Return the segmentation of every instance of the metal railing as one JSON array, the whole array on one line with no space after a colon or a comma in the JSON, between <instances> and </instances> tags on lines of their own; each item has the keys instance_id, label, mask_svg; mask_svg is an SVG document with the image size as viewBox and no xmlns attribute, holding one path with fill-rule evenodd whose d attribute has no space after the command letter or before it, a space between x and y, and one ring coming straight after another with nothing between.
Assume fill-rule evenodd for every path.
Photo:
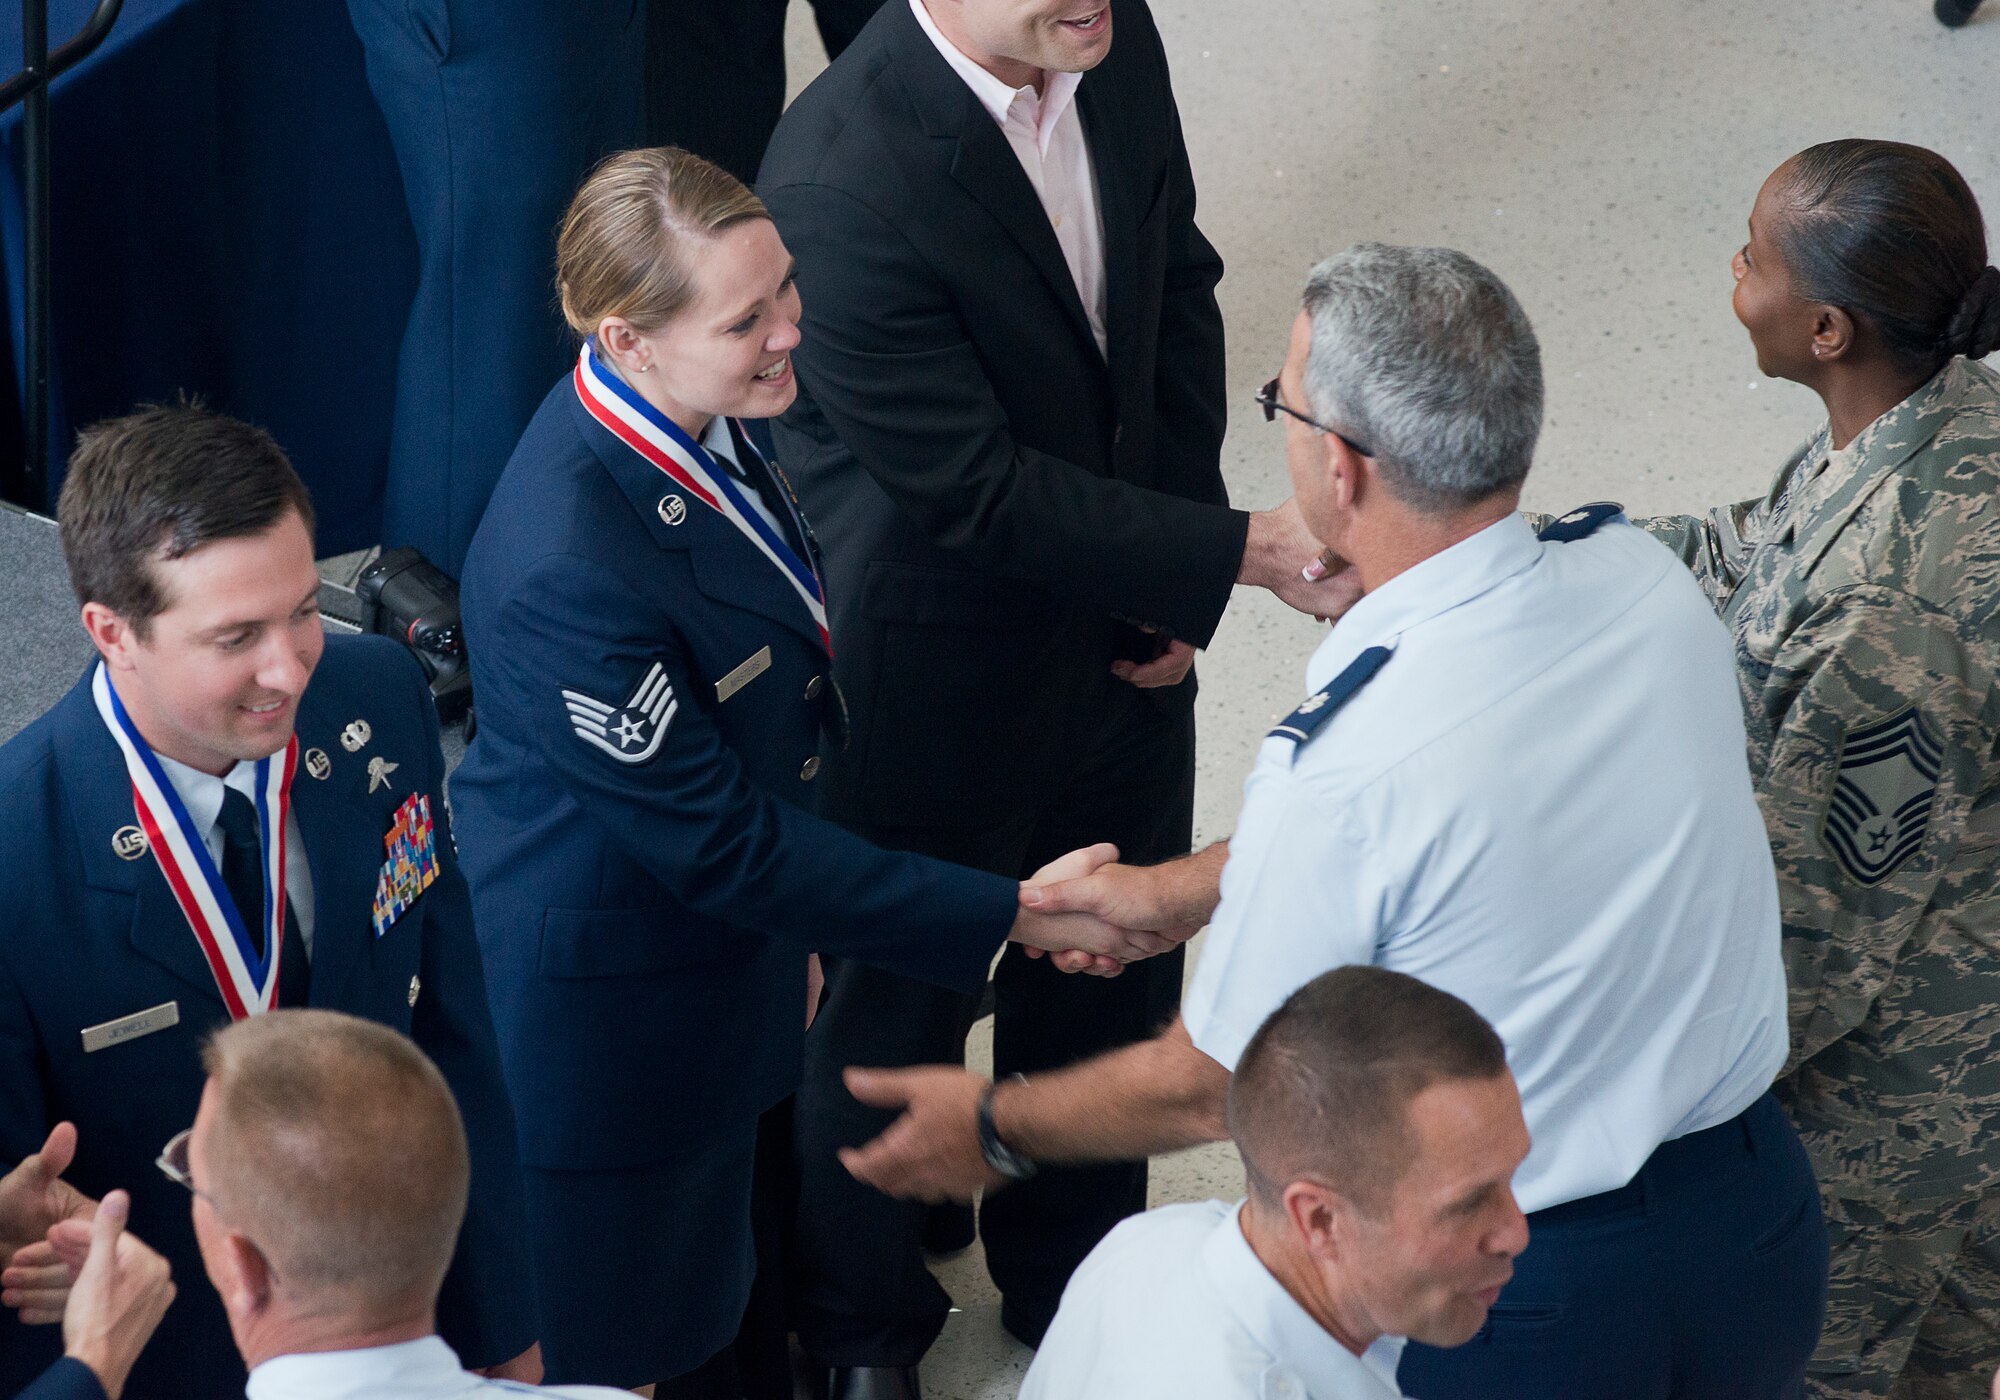
<instances>
[{"instance_id":1,"label":"metal railing","mask_svg":"<svg viewBox=\"0 0 2000 1400\"><path fill-rule=\"evenodd\" d=\"M23 497L31 505L41 500L48 465L50 360L51 356L50 289L49 84L94 52L108 35L122 8L123 0L101 0L77 34L51 53L48 48L48 0L22 0L23 32L23 68L0 85L0 112L23 103L23 166L25 206L23 420Z\"/></svg>"}]
</instances>

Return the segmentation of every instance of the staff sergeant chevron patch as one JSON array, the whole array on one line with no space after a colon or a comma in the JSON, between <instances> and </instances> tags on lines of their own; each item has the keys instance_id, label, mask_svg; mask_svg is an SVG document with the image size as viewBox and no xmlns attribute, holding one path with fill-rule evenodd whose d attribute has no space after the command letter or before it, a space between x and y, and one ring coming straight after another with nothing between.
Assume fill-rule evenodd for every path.
<instances>
[{"instance_id":1,"label":"staff sergeant chevron patch","mask_svg":"<svg viewBox=\"0 0 2000 1400\"><path fill-rule=\"evenodd\" d=\"M566 688L561 692L577 737L623 763L638 764L649 761L657 752L678 705L664 666L656 661L622 708Z\"/></svg>"},{"instance_id":2,"label":"staff sergeant chevron patch","mask_svg":"<svg viewBox=\"0 0 2000 1400\"><path fill-rule=\"evenodd\" d=\"M1916 709L1907 709L1887 720L1846 734L1838 770L1822 833L1824 843L1855 882L1871 887L1879 884L1921 847L1932 808L1943 751Z\"/></svg>"}]
</instances>

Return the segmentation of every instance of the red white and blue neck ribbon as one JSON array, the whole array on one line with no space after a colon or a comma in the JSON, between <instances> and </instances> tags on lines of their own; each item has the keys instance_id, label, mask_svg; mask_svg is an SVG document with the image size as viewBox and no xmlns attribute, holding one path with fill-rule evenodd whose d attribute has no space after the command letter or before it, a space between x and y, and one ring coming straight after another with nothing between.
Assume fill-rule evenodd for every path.
<instances>
[{"instance_id":1,"label":"red white and blue neck ribbon","mask_svg":"<svg viewBox=\"0 0 2000 1400\"><path fill-rule=\"evenodd\" d=\"M822 582L811 562L801 558L763 516L745 500L743 490L710 454L616 375L600 366L591 342L584 343L574 376L575 389L586 410L601 424L702 503L719 512L743 533L787 579L808 611L830 656L831 652Z\"/></svg>"},{"instance_id":2,"label":"red white and blue neck ribbon","mask_svg":"<svg viewBox=\"0 0 2000 1400\"><path fill-rule=\"evenodd\" d=\"M260 958L234 901L177 792L154 753L131 722L101 661L92 680L98 704L113 716L112 734L123 752L132 785L135 813L153 854L204 955L233 1021L274 1008L283 946L285 910L286 827L290 786L297 767L298 741L295 734L284 751L256 763L256 806L264 865L264 908L257 912L267 933Z\"/></svg>"}]
</instances>

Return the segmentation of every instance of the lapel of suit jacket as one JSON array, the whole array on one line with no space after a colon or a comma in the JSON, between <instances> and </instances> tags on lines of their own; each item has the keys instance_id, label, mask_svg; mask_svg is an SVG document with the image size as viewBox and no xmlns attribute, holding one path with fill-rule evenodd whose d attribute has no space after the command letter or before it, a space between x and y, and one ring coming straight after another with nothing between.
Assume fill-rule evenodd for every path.
<instances>
[{"instance_id":1,"label":"lapel of suit jacket","mask_svg":"<svg viewBox=\"0 0 2000 1400\"><path fill-rule=\"evenodd\" d=\"M1128 113L1107 89L1104 63L1083 76L1076 97L1080 120L1090 149L1103 228L1106 281L1108 359L1114 386L1132 360L1137 308L1137 210L1120 153L1134 148L1123 124Z\"/></svg>"},{"instance_id":2,"label":"lapel of suit jacket","mask_svg":"<svg viewBox=\"0 0 2000 1400\"><path fill-rule=\"evenodd\" d=\"M1004 133L974 93L941 56L903 0L889 0L894 13L889 40L897 67L925 132L945 154L951 178L998 222L1039 274L1061 306L1070 329L1086 343L1092 360L1103 363L1087 316L1049 217Z\"/></svg>"},{"instance_id":3,"label":"lapel of suit jacket","mask_svg":"<svg viewBox=\"0 0 2000 1400\"><path fill-rule=\"evenodd\" d=\"M87 886L124 895L134 900L126 937L135 952L171 973L191 991L210 999L219 1011L225 1006L205 956L151 851L127 860L114 851L113 834L136 823L132 786L123 755L99 714L90 688L91 670L55 707L57 763L75 826L72 835L80 852Z\"/></svg>"},{"instance_id":4,"label":"lapel of suit jacket","mask_svg":"<svg viewBox=\"0 0 2000 1400\"><path fill-rule=\"evenodd\" d=\"M606 428L572 395L570 408L581 433L660 549L686 553L699 590L714 600L761 614L790 628L820 647L822 643L817 625L789 581L724 515L693 497Z\"/></svg>"},{"instance_id":5,"label":"lapel of suit jacket","mask_svg":"<svg viewBox=\"0 0 2000 1400\"><path fill-rule=\"evenodd\" d=\"M300 703L296 726L302 759L292 786L292 803L312 876L313 927L309 1004L340 1007L350 981L371 957L373 896L385 855L386 826L368 800L368 760L376 756L420 767L420 754L388 755L379 745L386 728L367 715L336 713L321 688L310 684ZM342 730L356 718L370 723L371 741L357 754L349 754L339 741ZM311 777L302 756L315 748L328 755L329 776L324 780Z\"/></svg>"}]
</instances>

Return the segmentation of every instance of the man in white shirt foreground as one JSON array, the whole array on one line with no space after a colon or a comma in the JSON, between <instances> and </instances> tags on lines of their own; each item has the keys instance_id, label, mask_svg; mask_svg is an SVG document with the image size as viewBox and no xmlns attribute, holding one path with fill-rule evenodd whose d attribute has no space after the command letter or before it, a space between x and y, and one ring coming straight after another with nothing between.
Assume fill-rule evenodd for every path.
<instances>
[{"instance_id":1,"label":"man in white shirt foreground","mask_svg":"<svg viewBox=\"0 0 2000 1400\"><path fill-rule=\"evenodd\" d=\"M1796 1133L1768 1092L1788 1045L1775 868L1749 777L1732 642L1686 568L1608 505L1576 512L1539 533L1516 511L1542 417L1540 354L1524 311L1495 275L1452 250L1358 245L1321 264L1308 282L1283 369L1260 399L1283 423L1296 497L1317 537L1351 564L1363 592L1311 658L1305 701L1263 743L1231 841L1151 868L1108 864L1082 880L1022 894L1041 908L1086 908L1116 923L1186 936L1213 919L1181 1021L1153 1040L997 1090L955 1068L852 1073L848 1083L864 1102L906 1111L874 1144L842 1154L856 1176L899 1195L962 1195L1041 1161L1112 1159L1220 1138L1227 1079L1256 1027L1297 987L1327 968L1368 963L1411 974L1470 1003L1502 1035L1534 1145L1513 1184L1536 1237L1477 1346L1407 1349L1399 1382L1421 1400L1787 1400L1798 1395L1823 1314L1827 1255L1816 1186Z\"/></svg>"},{"instance_id":2,"label":"man in white shirt foreground","mask_svg":"<svg viewBox=\"0 0 2000 1400\"><path fill-rule=\"evenodd\" d=\"M1355 965L1324 973L1290 996L1253 1037L1229 1086L1229 1129L1244 1162L1250 1194L1235 1208L1217 1201L1163 1207L1119 1225L1076 1272L1026 1381L1022 1400L1166 1400L1170 1397L1289 1397L1293 1400L1395 1400L1395 1368L1406 1335L1440 1347L1460 1346L1479 1330L1529 1237L1509 1183L1530 1143L1499 1035L1464 1002L1403 974Z\"/></svg>"},{"instance_id":3,"label":"man in white shirt foreground","mask_svg":"<svg viewBox=\"0 0 2000 1400\"><path fill-rule=\"evenodd\" d=\"M437 1400L533 1393L615 1400L626 1392L591 1386L536 1388L468 1373L434 1329L435 1302L466 1210L470 1172L466 1137L454 1099L439 1071L412 1042L386 1027L336 1012L282 1009L237 1021L216 1033L203 1052L208 1077L193 1128L167 1143L160 1168L192 1192L193 1223L204 1266L225 1306L232 1334L249 1370L249 1400Z\"/></svg>"}]
</instances>

